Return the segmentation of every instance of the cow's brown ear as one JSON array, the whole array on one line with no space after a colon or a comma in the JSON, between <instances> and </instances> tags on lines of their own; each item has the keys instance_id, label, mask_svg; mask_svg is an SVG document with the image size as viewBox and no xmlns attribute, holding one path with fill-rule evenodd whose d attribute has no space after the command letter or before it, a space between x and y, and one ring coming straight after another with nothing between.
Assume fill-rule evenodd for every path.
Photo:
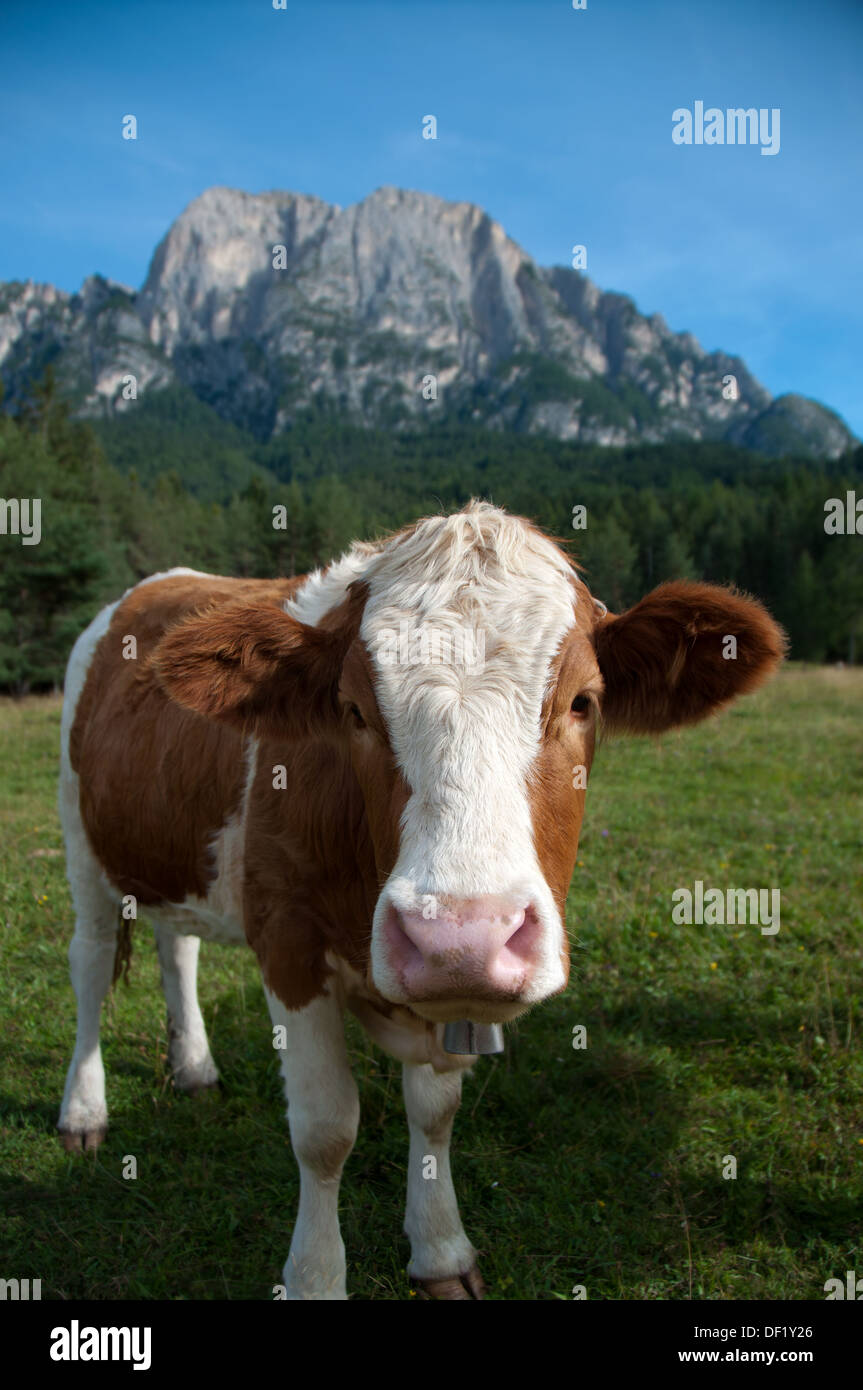
<instances>
[{"instance_id":1,"label":"cow's brown ear","mask_svg":"<svg viewBox=\"0 0 863 1390\"><path fill-rule=\"evenodd\" d=\"M355 628L348 619L314 627L301 623L276 606L235 604L190 616L169 631L157 646L150 663L163 689L175 702L208 718L249 730L265 738L294 738L322 732L337 721L337 691L342 662Z\"/></svg>"},{"instance_id":2,"label":"cow's brown ear","mask_svg":"<svg viewBox=\"0 0 863 1390\"><path fill-rule=\"evenodd\" d=\"M677 581L661 585L626 613L606 616L594 632L595 649L605 684L603 724L613 732L652 733L703 719L737 696L758 687L774 673L786 651L786 636L760 603L733 590L706 584Z\"/></svg>"}]
</instances>

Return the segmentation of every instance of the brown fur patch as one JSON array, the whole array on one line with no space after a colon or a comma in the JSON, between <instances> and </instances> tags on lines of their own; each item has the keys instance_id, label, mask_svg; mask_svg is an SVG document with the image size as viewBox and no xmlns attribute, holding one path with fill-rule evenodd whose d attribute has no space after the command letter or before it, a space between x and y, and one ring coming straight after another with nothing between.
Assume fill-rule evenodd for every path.
<instances>
[{"instance_id":1,"label":"brown fur patch","mask_svg":"<svg viewBox=\"0 0 863 1390\"><path fill-rule=\"evenodd\" d=\"M200 608L232 603L240 596L277 607L301 581L250 581L183 575L140 586L121 603L95 653L71 730L71 761L80 778L80 807L89 842L106 873L123 894L133 894L142 906L182 901L189 896L205 897L212 872L208 845L238 806L243 782L242 738L237 731L197 717L167 697L148 660L169 628ZM123 641L128 635L137 638L137 660L123 658Z\"/></svg>"},{"instance_id":2,"label":"brown fur patch","mask_svg":"<svg viewBox=\"0 0 863 1390\"><path fill-rule=\"evenodd\" d=\"M544 703L542 715L543 741L529 780L528 792L537 858L563 920L565 913L565 902L575 863L586 798L585 789L574 787L574 767L584 765L588 776L594 755L595 714L587 722L573 717L571 707L576 696L589 692L595 697L597 709L603 686L590 637L593 610L579 597L575 625L564 639L551 675L552 687ZM590 623L582 627L578 623L585 611L591 615ZM568 958L562 963L568 972Z\"/></svg>"},{"instance_id":3,"label":"brown fur patch","mask_svg":"<svg viewBox=\"0 0 863 1390\"><path fill-rule=\"evenodd\" d=\"M162 688L180 705L226 725L269 738L299 738L331 731L338 713L337 696L339 679L346 652L358 630L366 597L365 585L355 584L344 601L313 627L302 623L269 602L244 600L196 612L169 630L150 660Z\"/></svg>"},{"instance_id":4,"label":"brown fur patch","mask_svg":"<svg viewBox=\"0 0 863 1390\"><path fill-rule=\"evenodd\" d=\"M376 701L368 656L359 640L354 642L344 668L340 694L347 705L361 700L366 729L354 729L348 711L338 716L340 736L302 741L261 743L249 808L244 904L247 935L259 958L266 983L288 1008L301 1008L324 989L329 972L325 954L331 950L361 975L372 998L380 1000L369 979L371 924L380 888L394 865L398 851L400 818L408 793L394 763ZM285 765L289 790L273 789L273 766Z\"/></svg>"},{"instance_id":5,"label":"brown fur patch","mask_svg":"<svg viewBox=\"0 0 863 1390\"><path fill-rule=\"evenodd\" d=\"M652 733L703 719L736 697L757 688L774 673L786 651L786 635L757 600L714 585L677 581L663 584L622 615L609 614L596 628L595 645L606 688L603 704L603 724L613 731ZM733 635L737 641L737 658L723 657L723 638Z\"/></svg>"}]
</instances>

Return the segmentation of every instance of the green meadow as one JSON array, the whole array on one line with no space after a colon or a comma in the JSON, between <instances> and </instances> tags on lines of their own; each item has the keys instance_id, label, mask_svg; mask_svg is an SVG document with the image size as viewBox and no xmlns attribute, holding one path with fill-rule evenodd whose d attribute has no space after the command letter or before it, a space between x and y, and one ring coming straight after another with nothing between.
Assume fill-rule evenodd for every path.
<instances>
[{"instance_id":1,"label":"green meadow","mask_svg":"<svg viewBox=\"0 0 863 1390\"><path fill-rule=\"evenodd\" d=\"M510 1027L504 1056L480 1060L466 1086L452 1151L461 1209L493 1299L571 1299L578 1284L592 1300L824 1299L824 1281L863 1269L863 865L861 823L863 670L788 667L769 688L700 727L654 740L608 740L598 751L568 910L573 965L568 991ZM55 802L60 703L54 696L0 703L0 1277L41 1278L43 1298L268 1299L281 1277L299 1191L270 1026L252 952L202 946L200 996L224 1089L195 1099L174 1092L166 1063L167 1033L153 938L144 919L137 924L130 984L117 984L105 1007L103 1038L111 1126L97 1157L64 1154L54 1128L76 1026L66 955L72 924ZM352 1020L348 1025L363 1110L360 1138L346 1167L341 1206L351 1294L354 1299L410 1299L402 1221L407 1144L398 1065L379 1053ZM671 893L698 880L712 887L780 888L781 930L765 936L758 926L674 925ZM137 1157L137 1180L122 1177L127 1154ZM572 1047L577 1027L586 1029L586 1048Z\"/></svg>"}]
</instances>

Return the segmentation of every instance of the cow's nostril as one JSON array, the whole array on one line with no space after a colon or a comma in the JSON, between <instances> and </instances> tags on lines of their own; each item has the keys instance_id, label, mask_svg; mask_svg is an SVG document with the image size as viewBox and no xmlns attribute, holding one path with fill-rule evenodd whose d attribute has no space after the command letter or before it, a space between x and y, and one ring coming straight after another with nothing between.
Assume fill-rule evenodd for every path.
<instances>
[{"instance_id":1,"label":"cow's nostril","mask_svg":"<svg viewBox=\"0 0 863 1390\"><path fill-rule=\"evenodd\" d=\"M451 997L516 997L528 983L537 959L541 936L539 916L533 905L513 907L489 897L451 902L431 920L416 911L403 911L390 904L383 923L386 955L408 996L418 1000Z\"/></svg>"},{"instance_id":2,"label":"cow's nostril","mask_svg":"<svg viewBox=\"0 0 863 1390\"><path fill-rule=\"evenodd\" d=\"M392 962L400 972L409 971L413 972L422 968L424 961L423 953L405 929L402 915L396 908L391 906L384 921L384 933Z\"/></svg>"},{"instance_id":3,"label":"cow's nostril","mask_svg":"<svg viewBox=\"0 0 863 1390\"><path fill-rule=\"evenodd\" d=\"M532 905L526 909L519 912L513 920L512 933L504 943L503 952L509 953L523 960L529 959L535 952L536 941L539 930L539 923L536 911Z\"/></svg>"}]
</instances>

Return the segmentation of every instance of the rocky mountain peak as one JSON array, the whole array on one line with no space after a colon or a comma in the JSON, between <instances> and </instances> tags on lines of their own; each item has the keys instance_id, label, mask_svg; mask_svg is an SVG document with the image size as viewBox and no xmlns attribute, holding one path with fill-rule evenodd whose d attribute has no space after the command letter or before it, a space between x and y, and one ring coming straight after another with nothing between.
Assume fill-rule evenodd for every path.
<instances>
[{"instance_id":1,"label":"rocky mountain peak","mask_svg":"<svg viewBox=\"0 0 863 1390\"><path fill-rule=\"evenodd\" d=\"M565 267L541 268L483 209L386 185L346 209L307 194L277 191L252 194L225 187L208 188L185 208L157 247L140 293L93 275L74 297L45 286L0 285L0 373L14 402L48 356L56 363L61 383L83 415L135 409L117 385L131 373L140 394L180 382L229 420L265 438L288 428L298 412L325 402L354 421L398 427L451 413L496 427L550 433L565 439L612 444L673 438L727 439L771 452L794 451L835 456L855 442L838 416L801 396L773 399L735 355L704 351L691 334L671 331L660 313L644 316L626 295L602 291L582 273Z\"/></svg>"}]
</instances>

